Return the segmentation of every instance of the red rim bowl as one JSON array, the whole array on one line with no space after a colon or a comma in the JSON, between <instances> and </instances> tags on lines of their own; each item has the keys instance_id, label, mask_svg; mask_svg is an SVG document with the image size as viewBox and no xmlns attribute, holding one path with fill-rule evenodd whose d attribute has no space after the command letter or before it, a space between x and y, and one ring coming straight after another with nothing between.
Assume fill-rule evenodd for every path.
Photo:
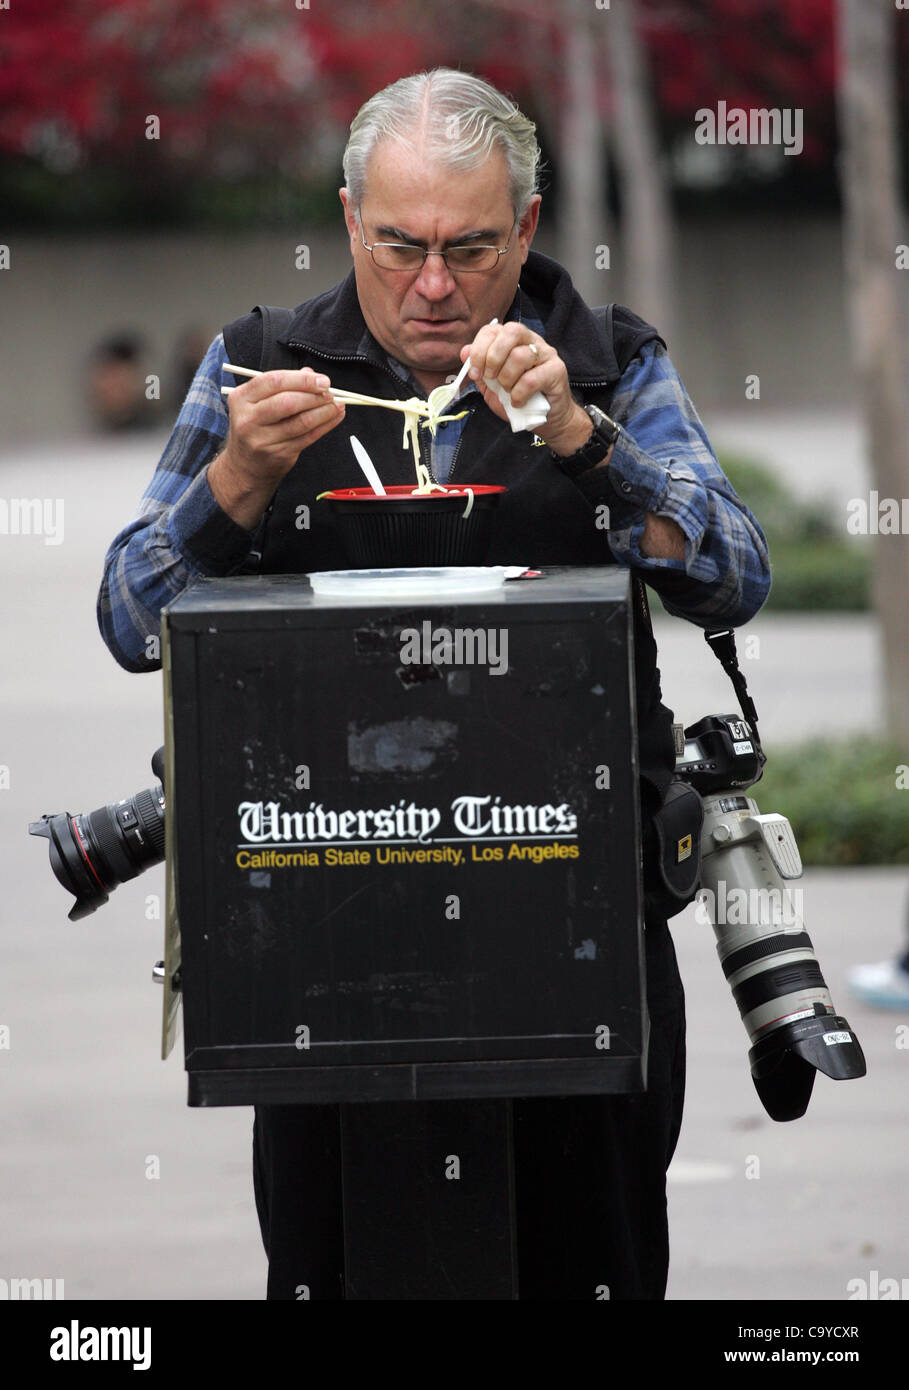
<instances>
[{"instance_id":1,"label":"red rim bowl","mask_svg":"<svg viewBox=\"0 0 909 1390\"><path fill-rule=\"evenodd\" d=\"M462 486L445 491L414 495L413 484L388 486L386 496L377 495L369 488L337 489L322 495L330 504L352 564L366 568L475 565L483 564L489 548L497 503L507 489L500 485L469 485L473 495L472 506L467 488Z\"/></svg>"}]
</instances>

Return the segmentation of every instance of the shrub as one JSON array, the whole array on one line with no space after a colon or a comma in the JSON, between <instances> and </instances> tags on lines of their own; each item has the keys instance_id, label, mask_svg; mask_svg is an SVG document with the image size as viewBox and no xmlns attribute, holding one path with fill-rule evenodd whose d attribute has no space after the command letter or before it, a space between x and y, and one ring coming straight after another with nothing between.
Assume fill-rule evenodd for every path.
<instances>
[{"instance_id":1,"label":"shrub","mask_svg":"<svg viewBox=\"0 0 909 1390\"><path fill-rule=\"evenodd\" d=\"M869 738L835 742L821 740L768 751L768 765L751 793L763 812L780 812L791 821L804 863L829 866L868 864L909 864L909 770L898 773L900 767L905 768L905 751L883 740Z\"/></svg>"},{"instance_id":2,"label":"shrub","mask_svg":"<svg viewBox=\"0 0 909 1390\"><path fill-rule=\"evenodd\" d=\"M735 490L756 516L767 538L772 570L772 587L764 611L823 610L865 610L871 605L871 546L861 538L847 536L827 507L798 500L778 477L763 465L744 459L724 456L720 462Z\"/></svg>"}]
</instances>

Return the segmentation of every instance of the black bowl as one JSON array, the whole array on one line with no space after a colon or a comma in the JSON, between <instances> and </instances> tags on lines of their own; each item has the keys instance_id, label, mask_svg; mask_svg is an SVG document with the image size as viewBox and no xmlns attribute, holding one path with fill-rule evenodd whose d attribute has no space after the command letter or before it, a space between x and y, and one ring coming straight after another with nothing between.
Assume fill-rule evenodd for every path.
<instances>
[{"instance_id":1,"label":"black bowl","mask_svg":"<svg viewBox=\"0 0 909 1390\"><path fill-rule=\"evenodd\" d=\"M366 568L479 565L484 562L489 545L495 509L506 487L481 485L415 495L412 485L393 485L381 497L368 488L337 489L322 495L338 518L340 531L352 565Z\"/></svg>"}]
</instances>

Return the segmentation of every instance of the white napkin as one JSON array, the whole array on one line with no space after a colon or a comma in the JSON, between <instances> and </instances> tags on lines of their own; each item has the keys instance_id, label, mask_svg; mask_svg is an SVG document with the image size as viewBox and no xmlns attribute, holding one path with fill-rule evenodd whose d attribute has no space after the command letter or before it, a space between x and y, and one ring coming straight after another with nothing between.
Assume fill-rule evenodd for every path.
<instances>
[{"instance_id":1,"label":"white napkin","mask_svg":"<svg viewBox=\"0 0 909 1390\"><path fill-rule=\"evenodd\" d=\"M535 392L523 407L512 406L510 394L497 380L486 377L485 384L492 389L504 406L512 431L534 430L544 423L548 417L550 406L548 398L540 391Z\"/></svg>"}]
</instances>

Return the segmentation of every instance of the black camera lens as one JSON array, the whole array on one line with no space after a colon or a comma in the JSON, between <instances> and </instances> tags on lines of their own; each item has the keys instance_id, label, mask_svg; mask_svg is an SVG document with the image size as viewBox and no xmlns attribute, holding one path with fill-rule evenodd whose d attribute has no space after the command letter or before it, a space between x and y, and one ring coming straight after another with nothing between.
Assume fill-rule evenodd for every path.
<instances>
[{"instance_id":1,"label":"black camera lens","mask_svg":"<svg viewBox=\"0 0 909 1390\"><path fill-rule=\"evenodd\" d=\"M118 802L74 816L69 813L46 814L29 825L29 834L48 838L51 868L61 885L77 899L68 915L70 921L81 920L107 902L110 893L123 882L138 875L165 858L165 801L163 781ZM158 751L152 761L153 771L160 772L162 749Z\"/></svg>"}]
</instances>

